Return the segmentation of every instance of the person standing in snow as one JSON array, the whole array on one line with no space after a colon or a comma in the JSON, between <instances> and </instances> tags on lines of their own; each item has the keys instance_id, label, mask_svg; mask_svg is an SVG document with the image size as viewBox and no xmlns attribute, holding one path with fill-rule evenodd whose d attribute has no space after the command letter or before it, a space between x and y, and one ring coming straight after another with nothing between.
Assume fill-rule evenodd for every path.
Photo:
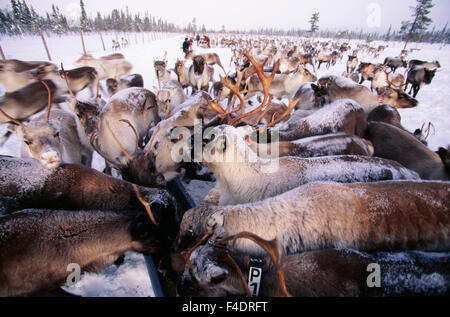
<instances>
[{"instance_id":1,"label":"person standing in snow","mask_svg":"<svg viewBox=\"0 0 450 317\"><path fill-rule=\"evenodd\" d=\"M189 52L190 46L191 45L188 39L189 38L185 38L185 42L184 40L182 47L183 51L185 54Z\"/></svg>"}]
</instances>

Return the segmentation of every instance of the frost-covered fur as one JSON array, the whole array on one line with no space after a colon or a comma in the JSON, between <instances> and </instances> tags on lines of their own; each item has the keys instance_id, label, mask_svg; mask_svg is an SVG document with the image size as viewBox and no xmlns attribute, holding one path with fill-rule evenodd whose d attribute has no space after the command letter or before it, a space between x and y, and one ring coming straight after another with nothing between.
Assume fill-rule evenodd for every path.
<instances>
[{"instance_id":1,"label":"frost-covered fur","mask_svg":"<svg viewBox=\"0 0 450 317\"><path fill-rule=\"evenodd\" d=\"M133 87L117 92L102 109L100 114L99 131L97 142L104 153L110 158L114 160L123 156L123 153L119 145L114 136L118 139L125 150L132 155L135 151L136 144L135 135L131 127L126 123L120 120L127 120L133 125L137 132L139 139L141 141L150 128L158 123L160 120L158 113L156 98L155 94L145 88Z\"/></svg>"},{"instance_id":2,"label":"frost-covered fur","mask_svg":"<svg viewBox=\"0 0 450 317\"><path fill-rule=\"evenodd\" d=\"M428 182L390 181L388 182L349 184L327 183L313 183L301 186L281 195L250 204L220 207L208 206L210 216L205 218L203 231L212 233L214 238L230 236L244 231L251 232L267 240L277 238L284 247L287 254L327 248L351 248L368 251L381 250L404 250L445 251L450 249L450 223L449 204L450 182ZM261 254L262 249L251 242L241 239L236 242L235 248L254 255Z\"/></svg>"},{"instance_id":3,"label":"frost-covered fur","mask_svg":"<svg viewBox=\"0 0 450 317\"><path fill-rule=\"evenodd\" d=\"M240 130L230 126L223 125L216 128L210 133L215 135L215 139L207 145L203 151L203 159L202 163L213 171L217 179L216 189L221 192L220 205L229 205L254 202L283 193L303 184L318 181L333 181L345 183L364 182L398 179L419 179L418 175L393 161L376 158L360 156L339 156L305 159L297 157L281 157L277 159L261 159L253 152L245 141Z\"/></svg>"},{"instance_id":4,"label":"frost-covered fur","mask_svg":"<svg viewBox=\"0 0 450 317\"><path fill-rule=\"evenodd\" d=\"M355 101L348 99L342 99L325 106L308 116L294 122L289 125L287 131L280 131L280 141L291 141L313 136L322 135L340 132L344 132L348 134L363 137L367 126L367 120L363 108Z\"/></svg>"},{"instance_id":5,"label":"frost-covered fur","mask_svg":"<svg viewBox=\"0 0 450 317\"><path fill-rule=\"evenodd\" d=\"M331 134L300 139L295 141L287 142L279 142L271 145L252 143L251 148L260 156L264 158L275 158L275 155L284 156L294 156L306 158L339 155L355 155L372 156L374 151L373 146L371 142L356 136L352 136L345 133L337 133L335 134ZM275 146L278 150L274 156L270 150L271 146Z\"/></svg>"},{"instance_id":6,"label":"frost-covered fur","mask_svg":"<svg viewBox=\"0 0 450 317\"><path fill-rule=\"evenodd\" d=\"M157 172L161 173L168 182L179 175L179 169L183 162L174 159L173 152L174 147L179 148L190 148L190 143L186 144L190 137L193 130L192 128L196 122L199 124L203 118L203 124L209 123L218 114L210 110L202 110L201 108L206 106L208 95L204 92L198 92L187 99L184 103L180 105L171 113L169 118L158 123L154 130L152 137L152 143L148 143L145 150L148 151L148 146L152 146L151 152L155 155L155 164ZM179 130L187 133L181 140L177 140L178 135L175 129L181 127L187 127L188 129Z\"/></svg>"},{"instance_id":7,"label":"frost-covered fur","mask_svg":"<svg viewBox=\"0 0 450 317\"><path fill-rule=\"evenodd\" d=\"M450 253L431 253L415 251L365 253L350 249L326 249L285 256L282 260L282 264L287 290L293 297L324 297L387 296L449 296L450 270L447 263L450 259ZM207 296L211 297L228 296L246 296L245 291L237 273L233 268L219 260L221 250L209 245L204 245L195 250L191 257L191 261L194 265L194 270L185 269L179 291L182 296ZM266 256L262 275L259 297L274 297L278 284L277 269L270 263L270 258ZM369 288L367 282L370 278L368 268L371 263L379 264L381 273L380 287ZM231 255L238 264L246 279L248 279L248 255L231 250Z\"/></svg>"},{"instance_id":8,"label":"frost-covered fur","mask_svg":"<svg viewBox=\"0 0 450 317\"><path fill-rule=\"evenodd\" d=\"M0 296L24 296L32 294L38 291L57 288L64 283L71 272L67 265L77 263L83 271L100 271L112 263L122 254L127 251L144 252L148 253L155 252L158 246L157 239L157 232L144 213L103 211L62 211L40 210L25 210L0 218Z\"/></svg>"}]
</instances>

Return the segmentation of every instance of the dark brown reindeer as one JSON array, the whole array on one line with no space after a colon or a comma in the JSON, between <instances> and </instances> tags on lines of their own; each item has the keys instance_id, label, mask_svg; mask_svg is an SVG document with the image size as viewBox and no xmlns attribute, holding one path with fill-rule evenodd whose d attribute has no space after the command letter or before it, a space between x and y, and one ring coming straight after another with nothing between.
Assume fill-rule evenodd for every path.
<instances>
[{"instance_id":1,"label":"dark brown reindeer","mask_svg":"<svg viewBox=\"0 0 450 317\"><path fill-rule=\"evenodd\" d=\"M278 239L287 254L331 248L350 248L367 252L384 251L416 250L441 252L448 251L449 243L449 182L387 181L370 183L340 184L329 182L312 183L298 187L290 191L266 200L241 205L217 206L210 204L201 205L188 211L183 217L177 241L177 252L187 250L200 241L202 237L208 234L213 241L246 231L251 232L267 240ZM256 257L264 254L260 248L251 242L242 241L232 244L234 249Z\"/></svg>"},{"instance_id":2,"label":"dark brown reindeer","mask_svg":"<svg viewBox=\"0 0 450 317\"><path fill-rule=\"evenodd\" d=\"M35 82L21 89L6 94L0 98L0 109L16 120L21 121L27 120L30 116L44 109L48 104L48 92L47 87L49 87L52 98L52 102L56 103L64 101L60 96L60 90L55 84L55 83L49 80L44 80L45 85L41 82ZM0 124L6 123L11 121L6 117L0 114Z\"/></svg>"},{"instance_id":3,"label":"dark brown reindeer","mask_svg":"<svg viewBox=\"0 0 450 317\"><path fill-rule=\"evenodd\" d=\"M449 180L450 176L447 172L445 167L439 155L432 151L408 132L395 126L381 122L370 122L368 128L366 138L372 142L375 150L374 154L375 156L394 160L406 167L417 172L422 179L433 180Z\"/></svg>"},{"instance_id":4,"label":"dark brown reindeer","mask_svg":"<svg viewBox=\"0 0 450 317\"><path fill-rule=\"evenodd\" d=\"M213 80L214 69L207 64L205 58L200 55L194 57L193 62L189 69L188 76L189 74L189 82L193 89L193 93L200 90L207 91L209 90L209 82Z\"/></svg>"},{"instance_id":5,"label":"dark brown reindeer","mask_svg":"<svg viewBox=\"0 0 450 317\"><path fill-rule=\"evenodd\" d=\"M409 96L401 90L390 88L386 89L382 95L378 96L372 93L369 88L362 85L357 84L346 78L330 75L332 76L325 76L319 79L318 84L320 89L316 89L316 97L321 97L326 96L330 103L331 102L341 99L352 99L359 103L363 108L366 114L368 114L375 108L381 104L390 104L397 108L410 108L418 106L418 101Z\"/></svg>"},{"instance_id":6,"label":"dark brown reindeer","mask_svg":"<svg viewBox=\"0 0 450 317\"><path fill-rule=\"evenodd\" d=\"M297 297L317 297L404 296L446 296L449 292L448 286L436 287L436 283L421 281L424 275L438 274L446 281L450 276L450 271L446 265L450 257L449 253L399 252L390 252L366 253L349 249L328 249L306 252L298 254L285 255L277 239L268 241L249 232L242 232L222 240L234 241L240 239L250 239L268 253L259 259L263 261L260 283L257 296L266 297L292 296ZM250 265L249 255L223 246L221 241L202 245L186 254L190 267L186 267L178 288L181 296L207 296L211 297L226 296L251 296L255 293L255 285L248 287ZM370 264L377 263L383 273L380 279L380 287L369 287Z\"/></svg>"},{"instance_id":7,"label":"dark brown reindeer","mask_svg":"<svg viewBox=\"0 0 450 317\"><path fill-rule=\"evenodd\" d=\"M106 175L95 170L81 165L64 164L52 170L46 169L38 161L31 159L22 159L0 156L0 179L3 185L0 189L0 210L3 215L25 208L36 208L74 210L113 210L117 211L136 210L144 210L136 195L135 187L146 202L150 201L151 210L168 208L172 205L170 195L163 189L149 188L138 186L128 182Z\"/></svg>"},{"instance_id":8,"label":"dark brown reindeer","mask_svg":"<svg viewBox=\"0 0 450 317\"><path fill-rule=\"evenodd\" d=\"M106 211L102 210L84 211L49 210L39 210L34 209L21 211L10 215L0 217L0 230L2 234L0 238L0 296L39 296L49 294L55 295L62 285L66 283L72 269L69 265L73 263L79 265L81 271L96 272L101 271L111 264L126 251L131 251L149 254L157 253L166 248L165 243L170 215L168 210L154 210L158 225L152 224L145 213L133 211Z\"/></svg>"}]
</instances>

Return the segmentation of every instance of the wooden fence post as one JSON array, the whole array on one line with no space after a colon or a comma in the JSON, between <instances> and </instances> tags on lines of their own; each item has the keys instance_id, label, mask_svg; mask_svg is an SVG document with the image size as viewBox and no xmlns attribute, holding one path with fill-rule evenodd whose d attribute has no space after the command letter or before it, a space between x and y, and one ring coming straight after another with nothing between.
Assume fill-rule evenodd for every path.
<instances>
[{"instance_id":1,"label":"wooden fence post","mask_svg":"<svg viewBox=\"0 0 450 317\"><path fill-rule=\"evenodd\" d=\"M87 54L85 46L85 44L82 30L80 28L80 32L81 38L82 46L84 54L85 55Z\"/></svg>"},{"instance_id":2,"label":"wooden fence post","mask_svg":"<svg viewBox=\"0 0 450 317\"><path fill-rule=\"evenodd\" d=\"M104 51L106 51L106 49L103 37L101 32L99 32L102 44Z\"/></svg>"},{"instance_id":3,"label":"wooden fence post","mask_svg":"<svg viewBox=\"0 0 450 317\"><path fill-rule=\"evenodd\" d=\"M6 60L6 58L3 51L1 45L0 48L0 53L3 60Z\"/></svg>"},{"instance_id":4,"label":"wooden fence post","mask_svg":"<svg viewBox=\"0 0 450 317\"><path fill-rule=\"evenodd\" d=\"M43 42L45 48L49 61L52 61L48 47L45 39L43 34L41 30L39 28L39 33Z\"/></svg>"}]
</instances>

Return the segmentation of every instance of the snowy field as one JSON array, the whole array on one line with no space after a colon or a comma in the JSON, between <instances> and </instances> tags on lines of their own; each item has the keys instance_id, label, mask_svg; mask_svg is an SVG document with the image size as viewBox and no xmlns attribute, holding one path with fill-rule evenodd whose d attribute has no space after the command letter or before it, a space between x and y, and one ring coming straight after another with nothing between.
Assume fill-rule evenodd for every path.
<instances>
[{"instance_id":1,"label":"snowy field","mask_svg":"<svg viewBox=\"0 0 450 317\"><path fill-rule=\"evenodd\" d=\"M425 87L419 92L418 99L420 103L418 107L411 109L399 109L403 125L411 131L421 127L423 123L432 122L436 130L428 138L429 146L433 150L450 145L450 108L448 104L450 100L449 78L450 74L450 50L449 46L416 44L412 43L409 47L420 49L409 55L407 59L418 59L430 61L438 60L442 66L431 85ZM68 289L72 293L84 296L154 296L143 256L130 252L126 254L124 265L118 266L112 265L100 274L85 273L78 284ZM129 35L129 48L120 50L134 66L133 73L140 73L144 79L144 86L154 92L157 85L156 77L153 66L154 59L162 59L166 50L169 68L173 68L177 59L184 59L181 47L185 35L167 34L157 36L150 34ZM47 60L47 56L40 37L17 37L11 38L5 37L0 39L0 44L5 54L7 59L36 60ZM59 66L63 62L65 70L76 67L72 64L81 56L83 51L79 34L73 35L46 37L47 42L53 62ZM99 34L84 34L86 50L96 57L113 53L111 46L112 39L116 38L116 34L103 34L104 41L107 49L103 50ZM403 47L403 43L391 43L377 60L367 56L360 55L358 60L366 62L383 62L386 56L397 56ZM216 52L220 57L225 70L234 72L230 64L231 50L227 48L197 49L194 44L195 51L200 53L205 51ZM199 202L213 184L193 181L188 187L195 201ZM0 154L6 155L19 156L21 143L13 135L0 150ZM323 66L317 73L318 78L326 74L340 75L345 71L347 58L344 59L328 70ZM105 163L96 155L93 167L102 170ZM216 79L223 72L219 67L215 66L215 75ZM354 49L359 42L351 41L350 44ZM0 129L0 135L6 131L3 125ZM0 83L0 94L4 93ZM373 46L386 43L372 43ZM119 39L124 35L118 34ZM404 72L404 68L397 71ZM364 84L370 86L369 81Z\"/></svg>"}]
</instances>

